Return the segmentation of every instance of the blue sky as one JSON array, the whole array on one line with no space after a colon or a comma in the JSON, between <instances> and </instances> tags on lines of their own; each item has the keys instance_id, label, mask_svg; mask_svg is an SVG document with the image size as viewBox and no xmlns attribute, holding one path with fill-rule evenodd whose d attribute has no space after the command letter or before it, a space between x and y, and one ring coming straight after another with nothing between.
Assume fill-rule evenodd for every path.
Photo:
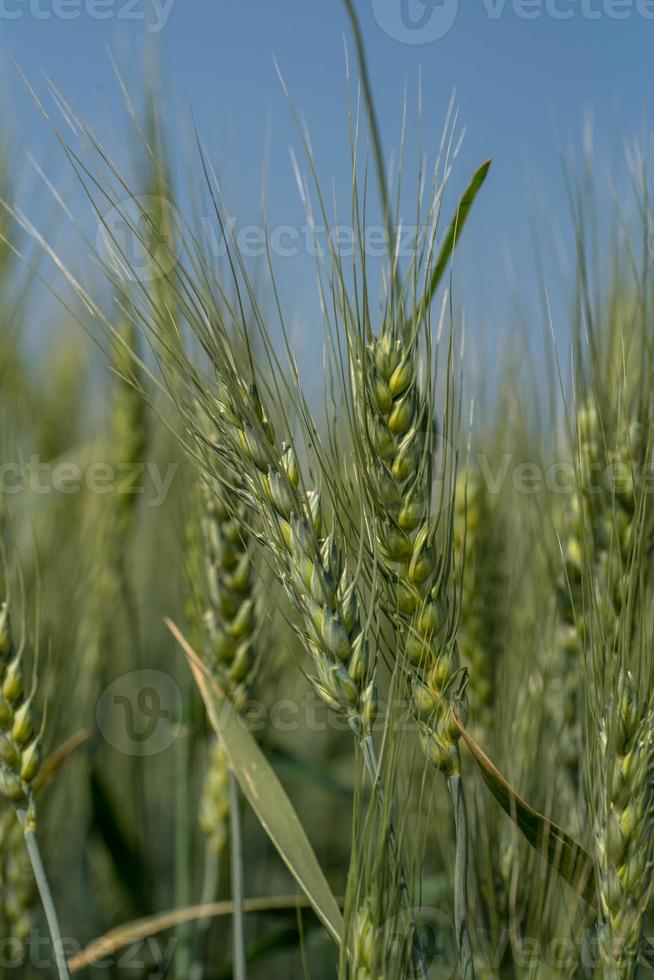
<instances>
[{"instance_id":1,"label":"blue sky","mask_svg":"<svg viewBox=\"0 0 654 980\"><path fill-rule=\"evenodd\" d=\"M645 0L436 0L432 11L419 0L404 0L414 24L424 15L428 32L454 21L444 36L413 44L420 32L408 30L400 19L402 0L356 0L362 23L386 151L397 147L405 82L411 107L416 105L419 71L422 75L426 145L435 147L452 90L456 88L465 140L452 182L452 201L478 163L492 156L493 170L471 220L457 267L457 283L473 321L493 338L511 323L516 299L529 311L536 291L533 228L550 244L557 238L569 244L570 223L558 147L579 146L583 120L592 113L594 130L594 166L601 187L621 151L623 137L646 133L653 91L651 69L654 31L654 2ZM299 151L300 140L272 63L276 57L294 101L307 120L324 187L333 182L347 216L349 177L343 37L350 39L346 15L337 0L0 0L0 37L5 95L18 142L65 182L65 168L53 149L51 135L16 77L11 58L42 94L44 71L111 147L120 147L126 128L108 51L113 52L133 92L139 93L143 50L147 40L157 45L165 81L166 111L182 155L194 155L188 126L192 113L221 170L231 210L244 223L257 218L263 150L270 135L269 195L271 223L302 223L303 215L289 159L289 146ZM306 255L285 264L281 274L286 304L301 319L315 316L315 288ZM546 269L558 333L564 329L563 272L553 247ZM417 165L417 126L413 111L408 132L406 172Z\"/></svg>"}]
</instances>

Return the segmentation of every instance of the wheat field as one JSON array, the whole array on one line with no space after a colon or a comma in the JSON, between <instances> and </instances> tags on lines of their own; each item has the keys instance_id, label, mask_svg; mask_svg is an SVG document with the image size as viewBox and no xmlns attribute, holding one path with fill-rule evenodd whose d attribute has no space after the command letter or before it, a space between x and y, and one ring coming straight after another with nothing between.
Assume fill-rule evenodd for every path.
<instances>
[{"instance_id":1,"label":"wheat field","mask_svg":"<svg viewBox=\"0 0 654 980\"><path fill-rule=\"evenodd\" d=\"M340 136L351 152L350 247L315 250L321 372L308 375L297 356L293 316L278 285L274 249L252 263L231 233L223 186L199 133L189 175L172 165L174 134L150 76L135 102L122 91L132 165L123 166L55 89L60 114L49 121L77 187L78 216L43 182L41 193L81 245L72 257L59 251L50 224L35 224L17 202L9 153L0 171L2 319L0 338L0 977L168 977L186 980L281 978L646 978L654 968L654 503L654 334L650 192L644 158L630 151L621 164L630 190L611 204L613 222L592 220L610 196L599 178L589 200L586 172L566 171L576 252L565 342L545 332L544 353L536 353L520 323L507 327L506 354L483 358L456 292L458 241L475 234L476 200L493 192L493 162L480 160L461 197L450 190L459 165L456 112L449 115L419 175L388 167L357 12L346 0L351 29L352 99ZM289 112L297 117L296 180L310 224L338 225L301 110L289 95ZM45 314L57 329L34 348L29 291L46 284ZM368 213L382 214L387 247L381 261L368 260ZM408 248L395 248L402 207L416 214ZM202 235L207 214L223 247L218 259ZM418 139L408 115L401 140ZM99 231L94 241L83 231L89 216Z\"/></svg>"}]
</instances>

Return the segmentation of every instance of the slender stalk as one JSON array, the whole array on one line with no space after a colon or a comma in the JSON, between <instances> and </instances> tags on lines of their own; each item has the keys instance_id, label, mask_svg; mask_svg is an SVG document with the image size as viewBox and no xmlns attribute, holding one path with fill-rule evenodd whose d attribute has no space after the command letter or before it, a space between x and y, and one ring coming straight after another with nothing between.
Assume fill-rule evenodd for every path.
<instances>
[{"instance_id":1,"label":"slender stalk","mask_svg":"<svg viewBox=\"0 0 654 980\"><path fill-rule=\"evenodd\" d=\"M191 904L190 857L190 826L187 785L187 775L190 764L190 745L187 733L182 730L175 741L175 765L177 773L176 783L177 789L175 796L175 878L176 906L181 909ZM178 941L175 952L175 971L177 976L182 977L188 976L191 962L191 924L179 925L177 932Z\"/></svg>"},{"instance_id":2,"label":"slender stalk","mask_svg":"<svg viewBox=\"0 0 654 980\"><path fill-rule=\"evenodd\" d=\"M59 980L70 980L70 975L64 953L64 945L61 930L47 877L43 863L34 827L28 812L22 809L17 811L18 818L20 822L28 855L30 860L49 929Z\"/></svg>"},{"instance_id":3,"label":"slender stalk","mask_svg":"<svg viewBox=\"0 0 654 980\"><path fill-rule=\"evenodd\" d=\"M213 852L209 844L206 848L203 875L203 881L200 906L208 906L215 901L220 875L220 856ZM194 961L189 972L189 980L201 980L204 973L204 968L202 960L202 949L207 933L212 921L211 917L207 915L200 918L197 923L196 952Z\"/></svg>"},{"instance_id":4,"label":"slender stalk","mask_svg":"<svg viewBox=\"0 0 654 980\"><path fill-rule=\"evenodd\" d=\"M246 980L246 967L243 902L244 898L243 875L243 858L239 793L238 784L234 774L230 770L230 783L231 877L232 899L234 905L233 928L233 980Z\"/></svg>"},{"instance_id":5,"label":"slender stalk","mask_svg":"<svg viewBox=\"0 0 654 980\"><path fill-rule=\"evenodd\" d=\"M407 908L410 914L413 932L412 947L412 962L418 976L423 980L427 980L428 973L420 943L417 923L415 919L413 905L409 888L400 859L398 842L392 819L389 819L388 828L389 842L393 856L398 863L400 889ZM360 743L364 759L371 781L377 804L381 813L384 809L384 791L379 777L377 755L373 737L368 735L361 739Z\"/></svg>"},{"instance_id":6,"label":"slender stalk","mask_svg":"<svg viewBox=\"0 0 654 980\"><path fill-rule=\"evenodd\" d=\"M214 901L216 896L220 873L220 856L210 851L208 846L205 858L201 904L207 905ZM205 931L211 920L208 916L201 919L198 924L198 929Z\"/></svg>"},{"instance_id":7,"label":"slender stalk","mask_svg":"<svg viewBox=\"0 0 654 980\"><path fill-rule=\"evenodd\" d=\"M354 39L361 85L368 114L369 126L379 192L388 242L389 255L391 256L392 285L399 295L401 286L398 264L395 258L395 240L394 219L391 206L390 195L382 146L381 133L369 75L368 65L360 22L352 0L344 0Z\"/></svg>"},{"instance_id":8,"label":"slender stalk","mask_svg":"<svg viewBox=\"0 0 654 980\"><path fill-rule=\"evenodd\" d=\"M451 775L447 780L453 806L455 825L456 846L455 865L454 898L455 925L461 970L463 980L474 980L475 975L472 951L467 919L467 890L468 844L467 814L462 780L460 775Z\"/></svg>"},{"instance_id":9,"label":"slender stalk","mask_svg":"<svg viewBox=\"0 0 654 980\"><path fill-rule=\"evenodd\" d=\"M393 219L392 214L378 118L373 97L363 39L360 23L352 0L343 0L350 22L355 44L361 84L368 113L372 146L379 190L389 242L389 249L393 249Z\"/></svg>"},{"instance_id":10,"label":"slender stalk","mask_svg":"<svg viewBox=\"0 0 654 980\"><path fill-rule=\"evenodd\" d=\"M207 906L216 900L220 878L221 859L223 843L217 844L215 838L207 836L205 846L201 900L201 906ZM208 934L212 921L211 916L203 916L198 920L194 944L194 954L193 963L188 975L190 980L202 980L205 971L204 960L207 947ZM232 791L229 782L229 773L226 769L227 776L226 789L229 795ZM221 813L219 817L221 824L227 818ZM213 817L217 816L212 805ZM231 809L228 801L227 812ZM211 763L209 773L211 775Z\"/></svg>"}]
</instances>

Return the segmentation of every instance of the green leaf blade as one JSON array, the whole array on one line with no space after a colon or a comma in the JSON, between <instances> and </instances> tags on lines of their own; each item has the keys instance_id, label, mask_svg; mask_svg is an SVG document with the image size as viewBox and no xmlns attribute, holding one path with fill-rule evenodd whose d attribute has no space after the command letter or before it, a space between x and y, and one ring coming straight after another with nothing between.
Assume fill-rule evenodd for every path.
<instances>
[{"instance_id":1,"label":"green leaf blade","mask_svg":"<svg viewBox=\"0 0 654 980\"><path fill-rule=\"evenodd\" d=\"M340 909L294 808L268 761L230 702L223 694L202 663L178 629L170 620L166 620L167 625L185 653L204 702L213 728L220 739L233 772L245 797L292 875L300 886L320 919L334 941L341 946L343 925Z\"/></svg>"},{"instance_id":2,"label":"green leaf blade","mask_svg":"<svg viewBox=\"0 0 654 980\"><path fill-rule=\"evenodd\" d=\"M594 862L590 854L564 830L528 805L514 790L457 718L459 730L478 767L486 785L507 815L511 818L532 846L543 853L547 861L575 890L585 901L594 906L596 902L595 887Z\"/></svg>"},{"instance_id":3,"label":"green leaf blade","mask_svg":"<svg viewBox=\"0 0 654 980\"><path fill-rule=\"evenodd\" d=\"M469 184L461 198L440 250L429 282L418 308L417 317L419 318L426 312L441 281L464 227L473 204L485 181L492 163L490 159L484 162L475 172Z\"/></svg>"}]
</instances>

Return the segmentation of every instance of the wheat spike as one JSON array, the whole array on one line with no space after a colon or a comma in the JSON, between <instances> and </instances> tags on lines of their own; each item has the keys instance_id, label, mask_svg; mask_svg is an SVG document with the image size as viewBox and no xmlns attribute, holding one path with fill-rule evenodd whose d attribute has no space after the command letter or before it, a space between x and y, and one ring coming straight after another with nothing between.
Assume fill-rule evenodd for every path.
<instances>
[{"instance_id":1,"label":"wheat spike","mask_svg":"<svg viewBox=\"0 0 654 980\"><path fill-rule=\"evenodd\" d=\"M617 643L636 540L638 520L634 480L644 454L642 429L635 421L628 425L620 420L607 431L592 399L588 399L578 412L578 438L579 488L566 505L562 530L564 569L558 588L560 675L563 681L562 706L562 759L575 786L579 784L582 733L579 678L586 639L585 606L593 602L596 625L607 649L612 650ZM614 445L607 447L606 442L609 437Z\"/></svg>"},{"instance_id":2,"label":"wheat spike","mask_svg":"<svg viewBox=\"0 0 654 980\"><path fill-rule=\"evenodd\" d=\"M333 534L329 531L319 492L302 490L295 451L291 445L280 445L255 388L234 381L229 388L223 386L218 401L219 454L226 459L230 473L243 472L245 501L261 522L261 537L265 540L276 571L301 619L297 632L314 665L314 672L309 678L316 692L331 709L346 717L357 734L369 731L374 720L375 698L372 682L367 683L369 652L361 621L355 584L343 562Z\"/></svg>"},{"instance_id":3,"label":"wheat spike","mask_svg":"<svg viewBox=\"0 0 654 980\"><path fill-rule=\"evenodd\" d=\"M644 917L652 891L652 875L654 851L654 711L641 712L629 673L619 677L615 695L610 699L600 720L599 741L601 761L597 771L600 790L596 822L596 850L601 910L599 928L600 949L606 977L610 980L630 980L635 973Z\"/></svg>"},{"instance_id":4,"label":"wheat spike","mask_svg":"<svg viewBox=\"0 0 654 980\"><path fill-rule=\"evenodd\" d=\"M246 529L247 522L243 507L236 494L218 485L216 481L204 478L201 495L203 515L201 520L200 589L191 604L193 614L198 605L203 608L200 618L199 639L204 659L224 694L230 699L238 711L242 710L249 696L256 666L256 641L257 623L255 586L251 548ZM230 808L229 766L224 752L217 739L212 739L209 749L209 758L201 805L200 824L208 839L210 850L217 855L222 851L228 838ZM191 569L194 578L198 569Z\"/></svg>"},{"instance_id":5,"label":"wheat spike","mask_svg":"<svg viewBox=\"0 0 654 980\"><path fill-rule=\"evenodd\" d=\"M3 814L0 825L0 920L8 930L8 935L23 943L27 940L34 925L33 910L36 896L29 858L26 850L20 825L12 809L8 808Z\"/></svg>"},{"instance_id":6,"label":"wheat spike","mask_svg":"<svg viewBox=\"0 0 654 980\"><path fill-rule=\"evenodd\" d=\"M41 739L35 722L32 695L25 692L23 670L23 648L15 649L8 607L6 601L0 608L0 794L16 806L24 809L28 807L31 797L31 785L38 774L40 766L40 747Z\"/></svg>"},{"instance_id":7,"label":"wheat spike","mask_svg":"<svg viewBox=\"0 0 654 980\"><path fill-rule=\"evenodd\" d=\"M429 406L429 398L420 381L416 340L402 340L392 327L386 327L379 338L372 340L355 363L354 387L357 398L359 428L364 448L362 470L373 512L376 543L392 594L390 606L400 622L413 709L418 719L423 747L429 759L448 776L459 773L458 737L459 732L450 710L455 700L464 708L455 683L460 672L457 645L453 635L446 560L438 551L439 516L433 517L430 512L431 462L437 431Z\"/></svg>"},{"instance_id":8,"label":"wheat spike","mask_svg":"<svg viewBox=\"0 0 654 980\"><path fill-rule=\"evenodd\" d=\"M494 723L498 681L497 672L503 649L502 633L504 581L504 544L497 513L498 501L492 497L480 473L476 472L458 474L456 487L454 525L454 556L462 577L459 620L457 635L462 660L471 670L469 689L474 706L469 726L481 744L490 748L494 733Z\"/></svg>"}]
</instances>

